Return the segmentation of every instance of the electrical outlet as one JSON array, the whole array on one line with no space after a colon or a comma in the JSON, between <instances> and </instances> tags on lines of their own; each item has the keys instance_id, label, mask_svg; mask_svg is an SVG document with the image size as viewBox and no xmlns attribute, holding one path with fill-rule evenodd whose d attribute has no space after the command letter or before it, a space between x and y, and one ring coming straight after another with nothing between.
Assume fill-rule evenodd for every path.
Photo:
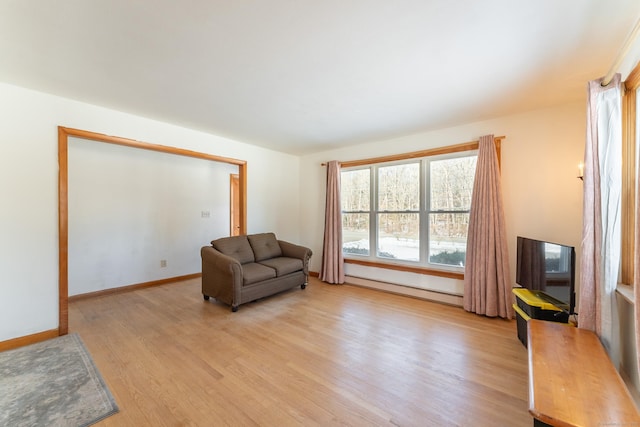
<instances>
[{"instance_id":1,"label":"electrical outlet","mask_svg":"<svg viewBox=\"0 0 640 427\"><path fill-rule=\"evenodd\" d=\"M167 267L167 260L160 260L160 267L162 268Z\"/></svg>"}]
</instances>

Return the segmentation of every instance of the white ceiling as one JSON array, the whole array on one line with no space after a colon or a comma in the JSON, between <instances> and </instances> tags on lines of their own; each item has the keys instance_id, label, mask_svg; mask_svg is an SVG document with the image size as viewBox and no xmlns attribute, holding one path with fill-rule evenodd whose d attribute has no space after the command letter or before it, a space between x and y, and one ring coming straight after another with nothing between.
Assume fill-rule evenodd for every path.
<instances>
[{"instance_id":1,"label":"white ceiling","mask_svg":"<svg viewBox=\"0 0 640 427\"><path fill-rule=\"evenodd\" d=\"M639 0L129 0L0 0L0 81L18 85L175 124L290 153L303 154L476 121L537 108L585 99L587 81L605 75L640 14Z\"/></svg>"}]
</instances>

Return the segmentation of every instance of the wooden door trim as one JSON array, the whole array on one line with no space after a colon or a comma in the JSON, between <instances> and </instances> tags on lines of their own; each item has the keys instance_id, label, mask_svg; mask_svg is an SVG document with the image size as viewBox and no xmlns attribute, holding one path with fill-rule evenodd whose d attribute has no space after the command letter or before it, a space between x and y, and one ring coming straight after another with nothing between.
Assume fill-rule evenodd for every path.
<instances>
[{"instance_id":1,"label":"wooden door trim","mask_svg":"<svg viewBox=\"0 0 640 427\"><path fill-rule=\"evenodd\" d=\"M235 231L236 224L240 228L239 224L235 222L234 218L237 212L239 213L239 208L240 204L238 199L239 199L240 188L239 181L239 174L230 174L230 198L229 196L230 204L230 236L235 236ZM234 197L234 187L237 187L237 195L238 196ZM238 214L238 223L240 222L240 218ZM238 234L240 234L240 230L238 230Z\"/></svg>"},{"instance_id":2,"label":"wooden door trim","mask_svg":"<svg viewBox=\"0 0 640 427\"><path fill-rule=\"evenodd\" d=\"M247 161L225 157L173 147L149 143L116 136L111 136L84 130L70 128L58 126L58 161L59 165L58 186L58 226L59 246L58 250L59 258L59 318L58 335L64 335L68 333L68 137L74 137L94 141L125 146L170 154L190 157L225 163L238 166L239 184L240 234L246 234L247 178Z\"/></svg>"}]
</instances>

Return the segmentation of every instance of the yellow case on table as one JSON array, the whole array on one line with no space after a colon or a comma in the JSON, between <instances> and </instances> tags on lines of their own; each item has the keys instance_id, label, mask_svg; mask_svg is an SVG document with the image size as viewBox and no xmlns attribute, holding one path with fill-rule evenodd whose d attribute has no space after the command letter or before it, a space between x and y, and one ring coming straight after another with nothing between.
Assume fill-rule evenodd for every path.
<instances>
[{"instance_id":1,"label":"yellow case on table","mask_svg":"<svg viewBox=\"0 0 640 427\"><path fill-rule=\"evenodd\" d=\"M567 323L569 317L567 312L540 297L537 293L525 288L513 288L512 291L517 299L513 305L516 316L518 338L526 348L527 344L527 321L531 319L537 319L557 322L562 323Z\"/></svg>"},{"instance_id":2,"label":"yellow case on table","mask_svg":"<svg viewBox=\"0 0 640 427\"><path fill-rule=\"evenodd\" d=\"M563 323L567 323L568 313L557 306L539 296L539 293L523 288L513 288L512 291L516 297L516 303L519 308L531 318L536 319L554 321Z\"/></svg>"}]
</instances>

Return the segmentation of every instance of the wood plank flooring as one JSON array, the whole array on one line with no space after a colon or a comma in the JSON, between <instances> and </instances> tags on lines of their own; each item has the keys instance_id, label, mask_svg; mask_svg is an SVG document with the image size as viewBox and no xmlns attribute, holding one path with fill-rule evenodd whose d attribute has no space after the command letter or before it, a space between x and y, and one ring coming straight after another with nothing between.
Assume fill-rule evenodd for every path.
<instances>
[{"instance_id":1,"label":"wood plank flooring","mask_svg":"<svg viewBox=\"0 0 640 427\"><path fill-rule=\"evenodd\" d=\"M237 314L218 302L202 300L199 279L71 302L69 308L70 331L79 333L120 407L121 412L100 422L100 426L415 426L532 426L532 419L528 413L527 352L517 338L515 322L481 317L458 308L347 285L327 285L313 278L306 290L297 289L241 306Z\"/></svg>"}]
</instances>

